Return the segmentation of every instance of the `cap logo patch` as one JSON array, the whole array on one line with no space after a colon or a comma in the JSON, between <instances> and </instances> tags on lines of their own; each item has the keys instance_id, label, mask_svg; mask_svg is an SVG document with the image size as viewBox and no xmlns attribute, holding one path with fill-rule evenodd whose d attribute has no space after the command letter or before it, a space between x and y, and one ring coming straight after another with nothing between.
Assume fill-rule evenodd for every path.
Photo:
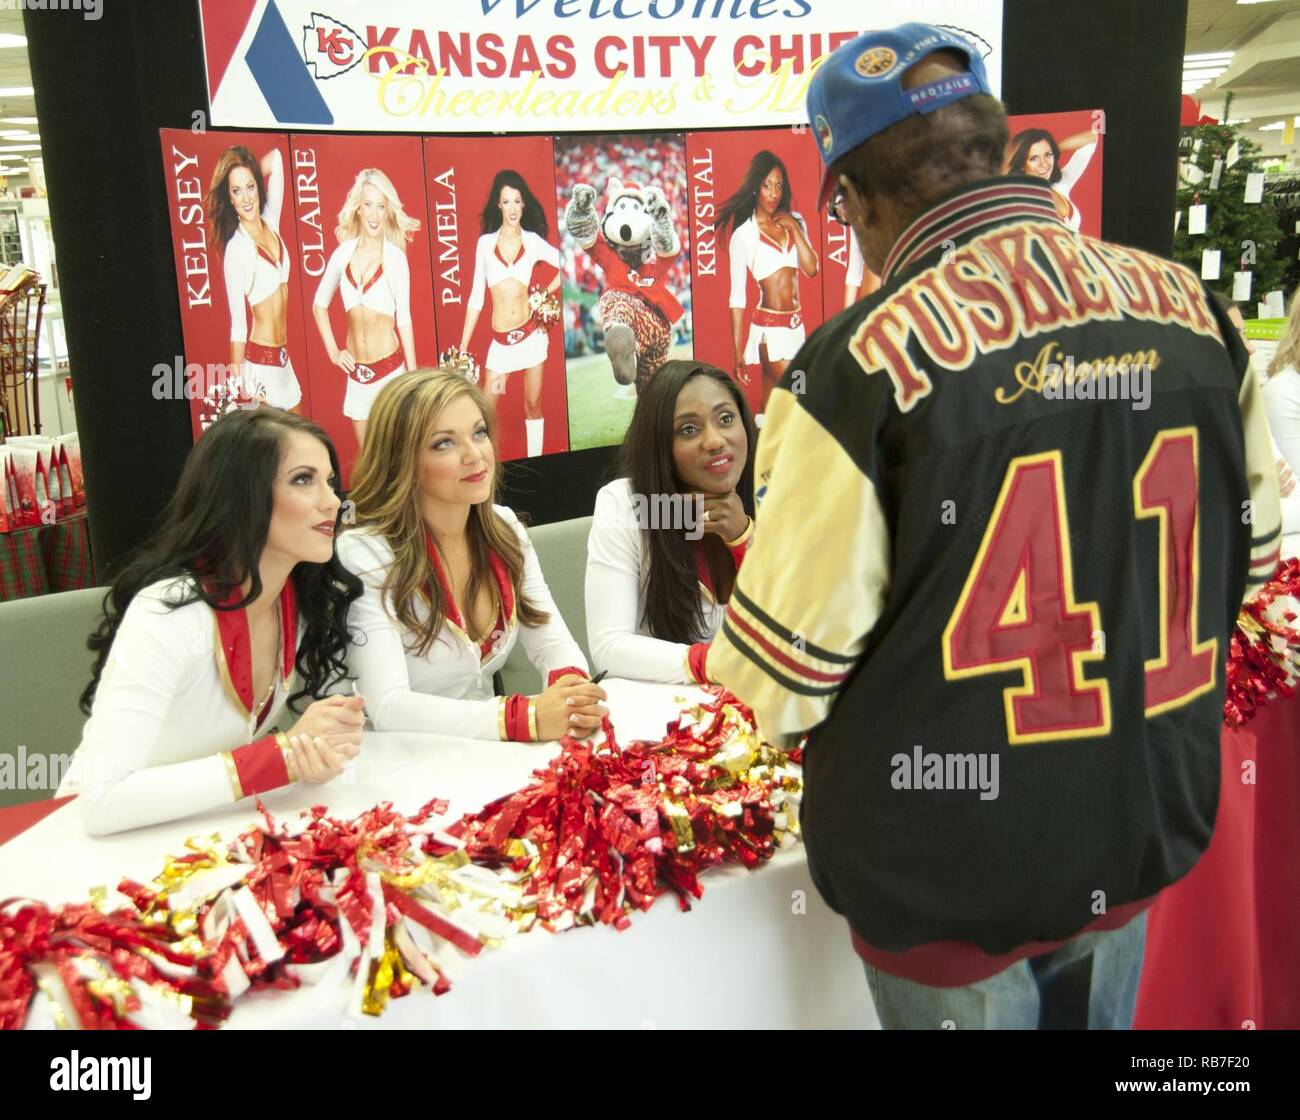
<instances>
[{"instance_id":1,"label":"cap logo patch","mask_svg":"<svg viewBox=\"0 0 1300 1120\"><path fill-rule=\"evenodd\" d=\"M814 128L823 151L828 152L831 150L833 140L830 125L822 115L818 114L814 120Z\"/></svg>"},{"instance_id":2,"label":"cap logo patch","mask_svg":"<svg viewBox=\"0 0 1300 1120\"><path fill-rule=\"evenodd\" d=\"M878 46L867 49L857 59L854 65L855 70L862 76L868 78L876 78L885 76L893 69L897 61L897 55L893 49L883 46Z\"/></svg>"}]
</instances>

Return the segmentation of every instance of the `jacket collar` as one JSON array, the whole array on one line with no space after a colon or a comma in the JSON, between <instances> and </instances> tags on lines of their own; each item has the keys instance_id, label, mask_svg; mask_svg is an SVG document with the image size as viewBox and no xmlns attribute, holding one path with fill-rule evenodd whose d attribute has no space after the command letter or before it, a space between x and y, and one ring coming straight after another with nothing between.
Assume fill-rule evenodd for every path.
<instances>
[{"instance_id":1,"label":"jacket collar","mask_svg":"<svg viewBox=\"0 0 1300 1120\"><path fill-rule=\"evenodd\" d=\"M882 273L882 284L886 284L909 266L947 242L960 243L986 227L1026 220L1045 221L1064 226L1057 214L1054 191L1042 179L1020 175L998 177L963 186L941 198L909 224L897 240L886 259Z\"/></svg>"}]
</instances>

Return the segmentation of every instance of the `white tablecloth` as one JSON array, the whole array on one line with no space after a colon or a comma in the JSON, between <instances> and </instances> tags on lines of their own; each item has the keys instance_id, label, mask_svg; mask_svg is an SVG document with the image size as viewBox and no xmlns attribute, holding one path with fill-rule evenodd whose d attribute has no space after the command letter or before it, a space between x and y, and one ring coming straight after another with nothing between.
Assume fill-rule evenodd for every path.
<instances>
[{"instance_id":1,"label":"white tablecloth","mask_svg":"<svg viewBox=\"0 0 1300 1120\"><path fill-rule=\"evenodd\" d=\"M289 992L253 992L237 1000L229 1028L722 1028L873 1027L878 1025L861 965L852 950L846 923L823 904L809 877L802 845L796 845L755 872L728 866L702 875L703 896L684 914L671 894L660 898L649 912L634 912L628 931L592 926L554 935L536 929L468 962L449 993L436 998L423 988L391 1002L381 1017L349 1014L350 982L339 979ZM519 788L557 752L557 745L484 742L408 733L367 733L354 772L325 786L288 788L262 798L276 819L288 819L312 804L326 803L333 814L347 817L386 799L408 814L434 796L450 800L450 819ZM94 840L83 835L73 801L0 848L0 898L24 895L50 902L83 901L94 886L114 887L123 876L147 883L188 836L218 832L229 839L257 819L248 806ZM707 697L692 688L606 680L618 740L659 739L685 696L688 703Z\"/></svg>"}]
</instances>

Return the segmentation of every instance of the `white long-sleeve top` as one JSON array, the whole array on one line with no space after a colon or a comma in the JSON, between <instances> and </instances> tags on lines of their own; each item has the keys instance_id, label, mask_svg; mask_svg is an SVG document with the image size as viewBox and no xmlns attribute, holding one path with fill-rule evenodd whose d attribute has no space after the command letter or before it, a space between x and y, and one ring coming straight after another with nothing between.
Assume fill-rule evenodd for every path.
<instances>
[{"instance_id":1,"label":"white long-sleeve top","mask_svg":"<svg viewBox=\"0 0 1300 1120\"><path fill-rule=\"evenodd\" d=\"M606 670L615 677L671 683L694 683L687 661L690 645L650 637L644 622L650 563L649 548L639 522L629 479L621 477L598 490L588 542L585 593L589 647L597 671ZM702 583L697 583L702 614L709 635L716 634L727 611Z\"/></svg>"},{"instance_id":2,"label":"white long-sleeve top","mask_svg":"<svg viewBox=\"0 0 1300 1120\"><path fill-rule=\"evenodd\" d=\"M543 261L558 269L561 263L559 249L537 234L528 230L521 230L521 248L513 261L506 261L497 246L498 232L481 235L476 245L474 278L467 304L467 309L481 309L484 304L486 290L511 277L528 288L535 263Z\"/></svg>"},{"instance_id":3,"label":"white long-sleeve top","mask_svg":"<svg viewBox=\"0 0 1300 1120\"><path fill-rule=\"evenodd\" d=\"M288 693L277 670L275 691L265 719L250 729L250 719L223 680L215 612L201 600L172 609L167 603L179 601L193 587L191 576L151 583L130 601L107 657L81 742L58 790L59 797L76 793L84 828L93 835L103 835L205 812L235 802L230 775L220 755L266 735L276 726Z\"/></svg>"},{"instance_id":4,"label":"white long-sleeve top","mask_svg":"<svg viewBox=\"0 0 1300 1120\"><path fill-rule=\"evenodd\" d=\"M1288 464L1300 481L1300 371L1288 366L1266 381L1263 388L1263 399L1276 451ZM1300 556L1300 484L1289 496L1281 498L1283 539L1281 552L1284 557Z\"/></svg>"},{"instance_id":5,"label":"white long-sleeve top","mask_svg":"<svg viewBox=\"0 0 1300 1120\"><path fill-rule=\"evenodd\" d=\"M503 666L518 639L545 681L555 669L573 667L587 672L586 659L570 634L549 591L528 533L511 510L499 505L493 508L518 534L524 554L523 594L533 605L550 615L548 622L534 627L520 625L516 605L511 603L500 638L486 658L480 659L480 646L448 618L423 657L409 648L416 640L396 622L383 586L395 559L390 545L378 532L365 528L347 530L338 538L337 549L340 560L364 582L364 595L350 607L349 629L354 636L348 651L349 670L356 676L374 729L380 731L423 731L483 740L505 739L501 700L493 695L493 674ZM428 618L428 604L421 599L416 604L417 618ZM444 585L444 602L451 599Z\"/></svg>"}]
</instances>

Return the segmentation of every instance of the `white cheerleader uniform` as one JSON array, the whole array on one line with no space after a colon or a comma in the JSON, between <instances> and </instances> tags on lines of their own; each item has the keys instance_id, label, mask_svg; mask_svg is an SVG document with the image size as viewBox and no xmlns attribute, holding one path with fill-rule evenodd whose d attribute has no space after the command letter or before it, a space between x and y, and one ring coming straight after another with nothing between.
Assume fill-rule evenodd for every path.
<instances>
[{"instance_id":1,"label":"white cheerleader uniform","mask_svg":"<svg viewBox=\"0 0 1300 1120\"><path fill-rule=\"evenodd\" d=\"M586 659L568 631L548 589L529 536L511 509L499 505L492 507L518 535L524 556L523 591L526 598L550 618L540 626L521 626L505 565L493 554L493 573L503 607L488 639L476 644L467 634L440 566L434 569L449 608L435 640L422 656L410 648L414 639L397 624L384 585L395 559L391 546L381 534L366 527L345 531L337 540L339 560L362 580L365 594L350 606L349 628L353 635L347 656L350 672L355 674L375 731L421 731L481 740L507 740L506 698L493 696L493 674L504 665L517 639L522 641L529 657L549 683L567 670L587 676ZM427 618L428 603L421 597L416 604L417 616Z\"/></svg>"},{"instance_id":2,"label":"white cheerleader uniform","mask_svg":"<svg viewBox=\"0 0 1300 1120\"><path fill-rule=\"evenodd\" d=\"M103 835L207 812L273 787L251 777L268 762L283 766L274 728L290 728L298 718L285 707L303 629L289 585L278 603L281 631L280 662L269 697L252 696L248 627L243 611L215 611L202 599L173 607L194 592L193 576L162 580L138 591L124 614L107 657L80 744L57 795L79 794L78 807L84 827L91 835Z\"/></svg>"},{"instance_id":3,"label":"white cheerleader uniform","mask_svg":"<svg viewBox=\"0 0 1300 1120\"><path fill-rule=\"evenodd\" d=\"M346 313L359 305L393 319L396 327L411 327L409 266L404 252L388 240L384 240L381 260L377 269L364 283L360 283L350 267L359 239L352 238L341 243L331 256L314 297L314 306L327 308L336 290L340 291ZM406 371L400 340L394 350L384 358L372 363L357 362L348 379L343 408L344 415L355 420L367 420L377 393L393 378Z\"/></svg>"},{"instance_id":4,"label":"white cheerleader uniform","mask_svg":"<svg viewBox=\"0 0 1300 1120\"><path fill-rule=\"evenodd\" d=\"M507 278L512 278L529 288L534 267L539 262L546 262L558 270L560 266L559 250L531 231L522 230L520 250L513 261L506 261L497 246L497 233L483 234L477 242L474 280L467 307L478 310L484 306L486 290ZM508 331L494 331L484 366L488 373L506 374L530 368L545 362L549 351L549 330L531 315L523 324Z\"/></svg>"},{"instance_id":5,"label":"white cheerleader uniform","mask_svg":"<svg viewBox=\"0 0 1300 1120\"><path fill-rule=\"evenodd\" d=\"M596 671L606 670L615 677L670 683L700 683L691 666L691 645L651 637L645 622L651 555L628 477L613 480L598 491L587 548L585 592L589 646ZM708 569L697 553L696 559L699 608L705 632L712 637L720 628L726 613L726 604L718 602L708 583ZM752 533L752 522L742 537L728 545L738 569Z\"/></svg>"},{"instance_id":6,"label":"white cheerleader uniform","mask_svg":"<svg viewBox=\"0 0 1300 1120\"><path fill-rule=\"evenodd\" d=\"M730 308L743 310L746 306L746 274L752 274L757 283L785 267L800 268L795 237L790 233L783 246L760 230L753 216L734 229L729 242L729 256L731 281ZM765 308L760 305L753 314L743 356L746 365L760 362L759 343L766 343L768 361L792 360L805 340L805 327L799 307L789 311L777 311ZM806 231L806 225L800 215L794 214L795 218Z\"/></svg>"},{"instance_id":7,"label":"white cheerleader uniform","mask_svg":"<svg viewBox=\"0 0 1300 1120\"><path fill-rule=\"evenodd\" d=\"M295 407L303 397L286 347L273 347L247 341L248 309L261 303L289 281L290 255L278 231L284 192L283 160L278 148L273 153L273 166L266 178L266 200L261 217L275 235L279 256L273 259L240 225L227 243L223 255L224 278L231 321L230 341L245 343L245 357L241 372L245 389L253 399L260 399L273 406L288 409Z\"/></svg>"}]
</instances>

